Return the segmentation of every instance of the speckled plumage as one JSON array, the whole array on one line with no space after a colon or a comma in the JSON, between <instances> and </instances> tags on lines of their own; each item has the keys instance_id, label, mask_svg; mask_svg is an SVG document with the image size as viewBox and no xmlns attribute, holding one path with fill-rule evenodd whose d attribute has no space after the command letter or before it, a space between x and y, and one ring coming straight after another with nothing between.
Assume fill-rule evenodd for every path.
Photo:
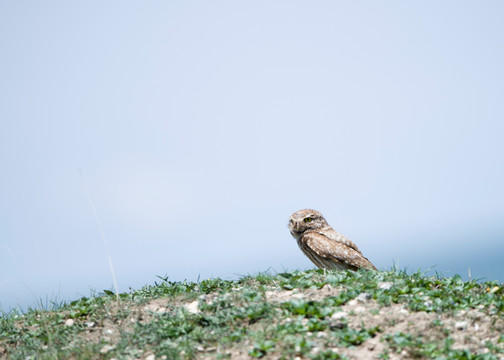
<instances>
[{"instance_id":1,"label":"speckled plumage","mask_svg":"<svg viewBox=\"0 0 504 360\"><path fill-rule=\"evenodd\" d=\"M371 270L377 270L375 266L364 256L355 244L346 237L333 229L327 222L320 212L310 209L304 209L296 212L291 215L289 223L289 229L292 235L297 241L298 245L305 255L319 268L343 270L349 269L356 270L360 268L365 268Z\"/></svg>"}]
</instances>

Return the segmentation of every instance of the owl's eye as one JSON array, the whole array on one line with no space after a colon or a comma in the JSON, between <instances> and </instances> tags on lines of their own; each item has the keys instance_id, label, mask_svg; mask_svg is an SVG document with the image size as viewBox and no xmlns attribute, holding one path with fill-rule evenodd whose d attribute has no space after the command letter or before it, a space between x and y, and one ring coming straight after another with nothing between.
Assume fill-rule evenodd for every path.
<instances>
[{"instance_id":1,"label":"owl's eye","mask_svg":"<svg viewBox=\"0 0 504 360\"><path fill-rule=\"evenodd\" d=\"M304 219L304 222L307 223L312 221L313 219L310 217L308 217Z\"/></svg>"}]
</instances>

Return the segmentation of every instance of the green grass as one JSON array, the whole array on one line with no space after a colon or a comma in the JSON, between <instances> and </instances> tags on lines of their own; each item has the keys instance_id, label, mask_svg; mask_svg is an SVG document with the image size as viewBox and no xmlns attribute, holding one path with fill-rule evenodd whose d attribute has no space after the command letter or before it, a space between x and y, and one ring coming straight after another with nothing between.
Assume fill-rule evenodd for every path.
<instances>
[{"instance_id":1,"label":"green grass","mask_svg":"<svg viewBox=\"0 0 504 360\"><path fill-rule=\"evenodd\" d=\"M456 359L504 359L504 337L498 334L503 332L504 306L503 286L495 282L479 283L475 281L464 282L459 276L445 278L393 270L380 272L360 271L325 272L320 270L309 270L272 275L266 274L245 277L236 281L209 279L198 282L174 282L166 278L136 291L120 294L118 303L114 294L108 291L93 297L79 299L52 311L31 310L24 314L13 312L0 316L0 359L112 359L143 358L151 354L157 359L234 358L240 354L255 358L278 357L288 359L298 357L313 359L342 359L354 357L367 341L376 340L381 347L375 356L385 359L398 355L409 358ZM460 349L461 336L449 323L459 315L472 311L484 314L481 324L489 341L478 349ZM408 331L394 331L398 319L386 319L381 310L392 309L398 303L411 314L426 312L432 319L428 333L417 330L414 323L402 322ZM353 313L357 308L350 302L364 292L372 299L364 304L367 316L379 325L370 325ZM330 316L345 309L351 311L346 317L336 321ZM190 312L185 305L198 301L198 312ZM335 289L327 296L312 295L329 287ZM275 302L266 299L282 294ZM313 294L299 298L293 294ZM389 282L391 287L381 286Z\"/></svg>"}]
</instances>

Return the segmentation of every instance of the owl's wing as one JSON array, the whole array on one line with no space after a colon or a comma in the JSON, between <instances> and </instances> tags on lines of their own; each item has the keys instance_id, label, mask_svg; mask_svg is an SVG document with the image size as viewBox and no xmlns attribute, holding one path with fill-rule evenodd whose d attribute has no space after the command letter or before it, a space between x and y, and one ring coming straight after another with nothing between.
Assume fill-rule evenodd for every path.
<instances>
[{"instance_id":1,"label":"owl's wing","mask_svg":"<svg viewBox=\"0 0 504 360\"><path fill-rule=\"evenodd\" d=\"M353 269L364 268L374 270L376 269L373 264L358 251L344 243L335 241L319 233L305 233L303 239L306 245L322 259L319 260L323 263L326 263L327 267L333 268L346 267ZM335 262L334 266L330 266L330 261Z\"/></svg>"},{"instance_id":2,"label":"owl's wing","mask_svg":"<svg viewBox=\"0 0 504 360\"><path fill-rule=\"evenodd\" d=\"M331 228L327 229L325 229L318 231L319 234L333 240L343 244L351 248L360 253L361 253L360 249L349 239L347 237Z\"/></svg>"}]
</instances>

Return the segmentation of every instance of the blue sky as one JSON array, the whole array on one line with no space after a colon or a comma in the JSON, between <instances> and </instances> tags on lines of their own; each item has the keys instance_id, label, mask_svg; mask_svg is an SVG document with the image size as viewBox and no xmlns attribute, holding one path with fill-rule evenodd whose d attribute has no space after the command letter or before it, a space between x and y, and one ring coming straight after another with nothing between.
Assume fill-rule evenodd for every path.
<instances>
[{"instance_id":1,"label":"blue sky","mask_svg":"<svg viewBox=\"0 0 504 360\"><path fill-rule=\"evenodd\" d=\"M277 271L312 268L286 229L289 214L303 208L314 208L322 212L333 227L352 239L378 268L390 268L394 262L410 270L434 268L439 274L467 276L470 267L473 278L504 281L504 188L504 104L504 47L502 42L504 6L501 2L442 1L317 1L192 2L176 1L124 2L4 1L0 3L0 212L0 303L3 309L31 306L41 299L69 300L113 287L107 253L85 191L91 196L108 242L120 292L155 282L157 274L179 280L215 276L230 278L269 269Z\"/></svg>"}]
</instances>

